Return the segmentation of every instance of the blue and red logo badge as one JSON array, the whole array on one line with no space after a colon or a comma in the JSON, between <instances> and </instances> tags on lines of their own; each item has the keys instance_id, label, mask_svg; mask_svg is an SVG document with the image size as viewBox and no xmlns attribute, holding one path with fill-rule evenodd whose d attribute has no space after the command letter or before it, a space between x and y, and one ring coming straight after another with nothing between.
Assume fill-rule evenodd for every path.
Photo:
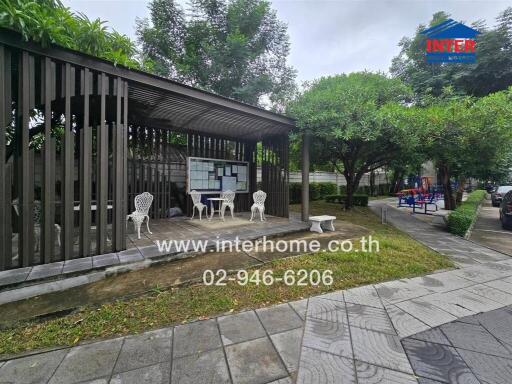
<instances>
[{"instance_id":1,"label":"blue and red logo badge","mask_svg":"<svg viewBox=\"0 0 512 384\"><path fill-rule=\"evenodd\" d=\"M452 19L449 19L420 33L427 36L426 47L426 61L429 63L472 63L476 62L476 55L475 51L476 45L476 37L480 32Z\"/></svg>"}]
</instances>

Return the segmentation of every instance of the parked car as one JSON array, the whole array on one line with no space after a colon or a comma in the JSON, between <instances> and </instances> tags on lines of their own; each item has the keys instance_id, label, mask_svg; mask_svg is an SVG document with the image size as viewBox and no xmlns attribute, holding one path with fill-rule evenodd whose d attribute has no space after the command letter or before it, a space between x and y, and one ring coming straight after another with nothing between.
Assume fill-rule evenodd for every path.
<instances>
[{"instance_id":1,"label":"parked car","mask_svg":"<svg viewBox=\"0 0 512 384\"><path fill-rule=\"evenodd\" d=\"M507 192L503 198L502 199L500 207L500 220L502 224L502 227L505 228L512 229L512 189L511 191Z\"/></svg>"},{"instance_id":2,"label":"parked car","mask_svg":"<svg viewBox=\"0 0 512 384\"><path fill-rule=\"evenodd\" d=\"M486 189L487 193L491 194L496 191L496 186L494 184L490 184L490 183L485 185L485 191Z\"/></svg>"},{"instance_id":3,"label":"parked car","mask_svg":"<svg viewBox=\"0 0 512 384\"><path fill-rule=\"evenodd\" d=\"M508 192L512 190L512 186L508 185L510 186L499 186L495 192L491 195L492 205L492 206L496 207L500 206L500 204L504 195Z\"/></svg>"}]
</instances>

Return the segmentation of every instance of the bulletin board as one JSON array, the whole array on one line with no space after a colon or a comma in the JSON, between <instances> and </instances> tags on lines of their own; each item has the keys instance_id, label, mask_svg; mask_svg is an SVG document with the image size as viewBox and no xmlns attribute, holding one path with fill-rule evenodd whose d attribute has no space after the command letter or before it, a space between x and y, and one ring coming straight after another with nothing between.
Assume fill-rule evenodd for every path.
<instances>
[{"instance_id":1,"label":"bulletin board","mask_svg":"<svg viewBox=\"0 0 512 384\"><path fill-rule=\"evenodd\" d=\"M229 190L239 193L249 193L249 162L195 157L187 157L187 192L194 190L204 193L218 193Z\"/></svg>"}]
</instances>

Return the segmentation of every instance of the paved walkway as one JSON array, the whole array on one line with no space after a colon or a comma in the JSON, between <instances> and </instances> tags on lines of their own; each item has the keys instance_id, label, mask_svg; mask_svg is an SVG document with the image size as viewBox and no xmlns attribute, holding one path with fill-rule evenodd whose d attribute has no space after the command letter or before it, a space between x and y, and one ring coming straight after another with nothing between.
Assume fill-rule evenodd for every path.
<instances>
[{"instance_id":1,"label":"paved walkway","mask_svg":"<svg viewBox=\"0 0 512 384\"><path fill-rule=\"evenodd\" d=\"M312 384L333 383L416 383L457 382L508 383L499 377L512 377L512 363L499 364L492 369L500 374L493 377L473 369L468 376L450 376L455 363L446 368L447 375L441 375L414 346L417 334L456 320L480 313L492 311L512 304L512 259L507 256L437 230L428 224L390 208L387 218L390 222L426 244L452 258L463 268L410 279L404 279L331 293L301 301L182 325L142 334L49 352L0 363L0 381L13 382L60 383L233 383L290 384L294 382ZM438 374L436 381L432 381L432 372ZM377 204L372 208L378 211L381 207ZM455 348L452 340L449 351Z\"/></svg>"},{"instance_id":2,"label":"paved walkway","mask_svg":"<svg viewBox=\"0 0 512 384\"><path fill-rule=\"evenodd\" d=\"M512 231L508 230L502 228L499 218L499 207L492 207L490 197L485 200L481 208L473 229L471 233L470 240L497 250L512 256Z\"/></svg>"}]
</instances>

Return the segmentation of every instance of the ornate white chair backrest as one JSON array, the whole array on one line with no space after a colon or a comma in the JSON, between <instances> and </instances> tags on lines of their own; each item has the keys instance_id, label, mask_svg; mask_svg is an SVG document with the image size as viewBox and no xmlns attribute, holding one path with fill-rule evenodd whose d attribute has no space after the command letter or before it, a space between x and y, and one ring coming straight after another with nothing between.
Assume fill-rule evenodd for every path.
<instances>
[{"instance_id":1,"label":"ornate white chair backrest","mask_svg":"<svg viewBox=\"0 0 512 384\"><path fill-rule=\"evenodd\" d=\"M226 200L223 201L224 204L233 204L235 197L235 193L229 190L227 191L222 192L220 197Z\"/></svg>"},{"instance_id":2,"label":"ornate white chair backrest","mask_svg":"<svg viewBox=\"0 0 512 384\"><path fill-rule=\"evenodd\" d=\"M190 193L191 198L194 205L200 203L201 203L201 193L196 191L197 190L192 190Z\"/></svg>"},{"instance_id":3,"label":"ornate white chair backrest","mask_svg":"<svg viewBox=\"0 0 512 384\"><path fill-rule=\"evenodd\" d=\"M141 214L148 215L153 199L153 196L148 192L144 192L144 193L137 195L134 200L135 202L135 208L136 212Z\"/></svg>"},{"instance_id":4,"label":"ornate white chair backrest","mask_svg":"<svg viewBox=\"0 0 512 384\"><path fill-rule=\"evenodd\" d=\"M253 193L253 198L254 204L261 206L263 206L266 199L267 195L264 191L260 190L257 191Z\"/></svg>"},{"instance_id":5,"label":"ornate white chair backrest","mask_svg":"<svg viewBox=\"0 0 512 384\"><path fill-rule=\"evenodd\" d=\"M41 224L42 210L42 206L41 201L37 200L35 200L34 203L33 213L34 223L37 224Z\"/></svg>"}]
</instances>

